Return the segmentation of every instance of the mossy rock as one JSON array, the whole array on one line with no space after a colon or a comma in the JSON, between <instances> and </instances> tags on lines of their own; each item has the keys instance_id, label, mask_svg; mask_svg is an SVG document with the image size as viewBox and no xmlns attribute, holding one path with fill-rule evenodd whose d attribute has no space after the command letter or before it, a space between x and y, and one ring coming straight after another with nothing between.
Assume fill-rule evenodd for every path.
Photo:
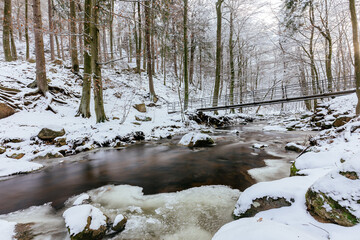
<instances>
[{"instance_id":1,"label":"mossy rock","mask_svg":"<svg viewBox=\"0 0 360 240\"><path fill-rule=\"evenodd\" d=\"M262 198L258 198L254 200L250 208L246 211L238 216L234 215L233 214L234 219L237 219L247 217L252 217L256 215L258 213L262 211L284 207L289 206L291 206L294 201L295 200L291 199L291 202L287 201L285 198L281 197L277 198L273 198L268 196L266 196Z\"/></svg>"},{"instance_id":2,"label":"mossy rock","mask_svg":"<svg viewBox=\"0 0 360 240\"><path fill-rule=\"evenodd\" d=\"M145 122L152 121L152 118L147 116L135 116L136 121Z\"/></svg>"},{"instance_id":3,"label":"mossy rock","mask_svg":"<svg viewBox=\"0 0 360 240\"><path fill-rule=\"evenodd\" d=\"M16 159L20 159L26 155L23 153L18 153L20 154L15 153L13 154L8 156L9 158Z\"/></svg>"},{"instance_id":4,"label":"mossy rock","mask_svg":"<svg viewBox=\"0 0 360 240\"><path fill-rule=\"evenodd\" d=\"M344 207L343 208L340 204L324 193L319 191L320 192L313 191L313 189L309 188L306 194L306 204L309 212L320 220L324 222L330 222L338 224L342 226L353 226L359 223L359 219L358 219Z\"/></svg>"},{"instance_id":5,"label":"mossy rock","mask_svg":"<svg viewBox=\"0 0 360 240\"><path fill-rule=\"evenodd\" d=\"M32 58L29 58L27 61L30 63L36 63L36 60Z\"/></svg>"}]
</instances>

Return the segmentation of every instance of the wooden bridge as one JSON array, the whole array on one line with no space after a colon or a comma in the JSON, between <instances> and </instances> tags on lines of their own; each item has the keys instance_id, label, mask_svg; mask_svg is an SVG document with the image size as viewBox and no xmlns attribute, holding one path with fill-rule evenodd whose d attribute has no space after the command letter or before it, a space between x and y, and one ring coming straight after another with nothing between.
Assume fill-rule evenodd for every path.
<instances>
[{"instance_id":1,"label":"wooden bridge","mask_svg":"<svg viewBox=\"0 0 360 240\"><path fill-rule=\"evenodd\" d=\"M313 85L312 83L300 84L292 84L281 86L273 86L269 88L257 90L241 92L236 94L220 96L216 102L212 96L203 98L189 99L188 106L188 110L194 110L203 112L210 111L214 111L230 109L236 109L248 107L262 106L267 105L294 102L333 97L355 93L356 89L355 76L347 76L349 77L333 79L331 84L326 80L319 80ZM172 113L181 112L185 106L180 102L172 102L167 105L168 113Z\"/></svg>"}]
</instances>

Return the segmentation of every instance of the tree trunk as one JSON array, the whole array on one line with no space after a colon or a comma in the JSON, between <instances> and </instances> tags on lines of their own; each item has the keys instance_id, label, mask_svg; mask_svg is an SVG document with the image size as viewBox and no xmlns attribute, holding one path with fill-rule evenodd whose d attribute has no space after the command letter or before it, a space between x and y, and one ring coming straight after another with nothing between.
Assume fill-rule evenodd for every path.
<instances>
[{"instance_id":1,"label":"tree trunk","mask_svg":"<svg viewBox=\"0 0 360 240\"><path fill-rule=\"evenodd\" d=\"M230 60L229 58L230 64L230 105L234 105L234 94L235 76L234 58L233 47L234 49L233 38L233 13L231 10L230 17L230 24L229 43L229 54ZM234 109L231 109L231 112L234 113Z\"/></svg>"},{"instance_id":2,"label":"tree trunk","mask_svg":"<svg viewBox=\"0 0 360 240\"><path fill-rule=\"evenodd\" d=\"M47 91L48 91L48 87L46 75L46 67L45 69L46 64L45 62L44 47L42 27L42 22L41 9L40 0L33 0L33 14L35 42L36 64L36 80L39 91L45 96Z\"/></svg>"},{"instance_id":3,"label":"tree trunk","mask_svg":"<svg viewBox=\"0 0 360 240\"><path fill-rule=\"evenodd\" d=\"M93 76L94 96L95 107L96 121L97 123L104 122L107 120L104 109L103 96L103 92L101 72L101 68L98 63L99 55L99 27L98 29L100 2L102 0L91 0L93 1L91 29L91 36L92 40L91 45L91 64Z\"/></svg>"},{"instance_id":4,"label":"tree trunk","mask_svg":"<svg viewBox=\"0 0 360 240\"><path fill-rule=\"evenodd\" d=\"M3 46L5 58L5 61L12 61L14 60L12 55L10 43L10 29L12 25L12 21L11 10L12 9L11 4L11 0L4 0L4 9L3 28Z\"/></svg>"},{"instance_id":5,"label":"tree trunk","mask_svg":"<svg viewBox=\"0 0 360 240\"><path fill-rule=\"evenodd\" d=\"M76 33L77 35L76 24L76 13L75 0L70 0L70 35L71 33L70 39L71 55L72 67L72 71L76 73L80 72L79 71L79 66L77 44L77 40Z\"/></svg>"},{"instance_id":6,"label":"tree trunk","mask_svg":"<svg viewBox=\"0 0 360 240\"><path fill-rule=\"evenodd\" d=\"M356 93L358 98L358 102L356 108L356 115L360 115L360 52L359 48L358 29L357 15L356 13L355 0L349 0L349 6L350 10L352 27L353 37L354 52L355 64L355 68L356 88Z\"/></svg>"},{"instance_id":7,"label":"tree trunk","mask_svg":"<svg viewBox=\"0 0 360 240\"><path fill-rule=\"evenodd\" d=\"M138 59L137 70L140 75L141 73L141 58L142 40L142 32L141 15L141 11L140 2L137 2L138 14L138 51L137 55Z\"/></svg>"},{"instance_id":8,"label":"tree trunk","mask_svg":"<svg viewBox=\"0 0 360 240\"><path fill-rule=\"evenodd\" d=\"M29 42L28 23L28 0L25 0L25 32L26 48L26 59L27 61L30 57Z\"/></svg>"},{"instance_id":9,"label":"tree trunk","mask_svg":"<svg viewBox=\"0 0 360 240\"><path fill-rule=\"evenodd\" d=\"M51 60L52 62L55 58L54 41L54 32L52 16L52 0L48 0L48 13L49 29L50 35L49 33L50 41L50 46Z\"/></svg>"},{"instance_id":10,"label":"tree trunk","mask_svg":"<svg viewBox=\"0 0 360 240\"><path fill-rule=\"evenodd\" d=\"M145 1L145 40L146 44L147 60L147 71L149 83L150 99L152 101L156 102L156 96L153 83L152 68L152 62L151 45L151 41L150 37L151 33L151 17L150 6L149 1Z\"/></svg>"},{"instance_id":11,"label":"tree trunk","mask_svg":"<svg viewBox=\"0 0 360 240\"><path fill-rule=\"evenodd\" d=\"M189 83L193 85L194 85L193 77L194 73L195 52L196 48L195 38L193 33L192 32L190 39L191 38L190 56L189 77Z\"/></svg>"},{"instance_id":12,"label":"tree trunk","mask_svg":"<svg viewBox=\"0 0 360 240\"><path fill-rule=\"evenodd\" d=\"M77 115L80 115L85 118L89 118L91 114L90 113L90 108L91 86L91 75L92 71L91 64L92 64L91 57L91 28L90 24L91 20L92 0L85 0L84 7L84 54L83 52L84 58L84 72L83 77L82 96L81 101Z\"/></svg>"},{"instance_id":13,"label":"tree trunk","mask_svg":"<svg viewBox=\"0 0 360 240\"><path fill-rule=\"evenodd\" d=\"M216 3L217 24L216 46L216 67L215 80L215 84L213 98L213 105L215 108L218 104L218 100L220 83L221 59L221 37L222 17L221 7L224 0L218 0Z\"/></svg>"},{"instance_id":14,"label":"tree trunk","mask_svg":"<svg viewBox=\"0 0 360 240\"><path fill-rule=\"evenodd\" d=\"M113 38L113 23L114 15L113 17L114 13L114 0L111 0L111 8L109 29L110 47L110 57L111 59L109 60L114 60L114 50L113 45L114 47ZM112 62L111 67L114 67L114 65Z\"/></svg>"},{"instance_id":15,"label":"tree trunk","mask_svg":"<svg viewBox=\"0 0 360 240\"><path fill-rule=\"evenodd\" d=\"M173 35L173 58L174 70L176 79L180 78L179 77L178 75L177 60L177 48L176 39L174 35L175 35L175 23L174 20L172 25Z\"/></svg>"},{"instance_id":16,"label":"tree trunk","mask_svg":"<svg viewBox=\"0 0 360 240\"><path fill-rule=\"evenodd\" d=\"M188 77L189 77L188 72L188 40L187 31L188 7L188 0L184 0L184 8L183 25L183 29L184 33L183 37L184 47L184 57L183 66L184 64L183 70L184 68L184 75L183 73L184 79L184 110L187 110L188 106L189 95L189 91L188 84L189 84Z\"/></svg>"}]
</instances>

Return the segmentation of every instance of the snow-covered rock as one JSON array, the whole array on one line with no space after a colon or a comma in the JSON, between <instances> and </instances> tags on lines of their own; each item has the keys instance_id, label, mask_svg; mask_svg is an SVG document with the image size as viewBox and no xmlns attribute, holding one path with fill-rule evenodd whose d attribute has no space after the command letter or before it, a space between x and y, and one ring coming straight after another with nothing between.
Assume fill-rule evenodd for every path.
<instances>
[{"instance_id":1,"label":"snow-covered rock","mask_svg":"<svg viewBox=\"0 0 360 240\"><path fill-rule=\"evenodd\" d=\"M74 202L73 205L75 206L80 205L85 203L89 203L90 201L91 200L89 195L85 193L81 194Z\"/></svg>"},{"instance_id":2,"label":"snow-covered rock","mask_svg":"<svg viewBox=\"0 0 360 240\"><path fill-rule=\"evenodd\" d=\"M213 145L215 143L213 139L208 135L207 134L191 132L183 136L179 143L177 144L191 147L204 147Z\"/></svg>"},{"instance_id":3,"label":"snow-covered rock","mask_svg":"<svg viewBox=\"0 0 360 240\"><path fill-rule=\"evenodd\" d=\"M303 151L305 148L305 147L299 144L291 142L291 143L286 144L285 149L289 151L294 151L299 153Z\"/></svg>"},{"instance_id":4,"label":"snow-covered rock","mask_svg":"<svg viewBox=\"0 0 360 240\"><path fill-rule=\"evenodd\" d=\"M258 149L265 149L263 148L268 147L268 145L263 143L256 143L252 145L253 148Z\"/></svg>"},{"instance_id":5,"label":"snow-covered rock","mask_svg":"<svg viewBox=\"0 0 360 240\"><path fill-rule=\"evenodd\" d=\"M127 218L125 217L121 214L120 214L116 216L114 220L113 227L112 225L112 230L116 231L117 232L122 231L125 227L126 221L127 223Z\"/></svg>"},{"instance_id":6,"label":"snow-covered rock","mask_svg":"<svg viewBox=\"0 0 360 240\"><path fill-rule=\"evenodd\" d=\"M315 182L309 189L306 195L306 202L309 210L320 217L321 219L345 226L352 226L360 222L360 181L357 172L339 172L339 170L335 170Z\"/></svg>"},{"instance_id":7,"label":"snow-covered rock","mask_svg":"<svg viewBox=\"0 0 360 240\"><path fill-rule=\"evenodd\" d=\"M65 221L67 227L70 234L71 239L82 240L100 239L104 236L107 229L107 218L99 209L88 204L84 204L86 205L81 205L72 207L66 210L63 214Z\"/></svg>"}]
</instances>

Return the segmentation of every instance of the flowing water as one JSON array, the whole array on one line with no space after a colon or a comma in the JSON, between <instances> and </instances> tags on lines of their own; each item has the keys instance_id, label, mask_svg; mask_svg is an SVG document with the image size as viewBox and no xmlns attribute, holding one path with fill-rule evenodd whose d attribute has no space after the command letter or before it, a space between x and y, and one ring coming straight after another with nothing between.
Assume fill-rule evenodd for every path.
<instances>
[{"instance_id":1,"label":"flowing water","mask_svg":"<svg viewBox=\"0 0 360 240\"><path fill-rule=\"evenodd\" d=\"M56 164L36 173L18 176L0 182L0 213L6 213L34 206L49 204L2 216L0 218L23 223L33 222L40 239L51 237L55 239L67 238L64 224L61 217L65 204L70 205L73 200L65 201L71 197L87 191L95 205L112 219L119 213L125 214L129 219L126 230L113 239L210 239L220 226L231 220L231 213L240 192L258 181L264 181L285 177L289 172L289 160L296 156L283 150L286 141L303 141L306 137L306 133L274 132L262 132L261 127L241 126L240 127L220 130L213 134L217 143L215 147L195 149L177 146L178 138L155 143L142 143L120 150L104 150L81 154L75 157L63 159L61 164ZM252 148L252 143L268 143L269 148L262 150ZM233 129L239 130L239 135L234 134Z\"/></svg>"}]
</instances>

